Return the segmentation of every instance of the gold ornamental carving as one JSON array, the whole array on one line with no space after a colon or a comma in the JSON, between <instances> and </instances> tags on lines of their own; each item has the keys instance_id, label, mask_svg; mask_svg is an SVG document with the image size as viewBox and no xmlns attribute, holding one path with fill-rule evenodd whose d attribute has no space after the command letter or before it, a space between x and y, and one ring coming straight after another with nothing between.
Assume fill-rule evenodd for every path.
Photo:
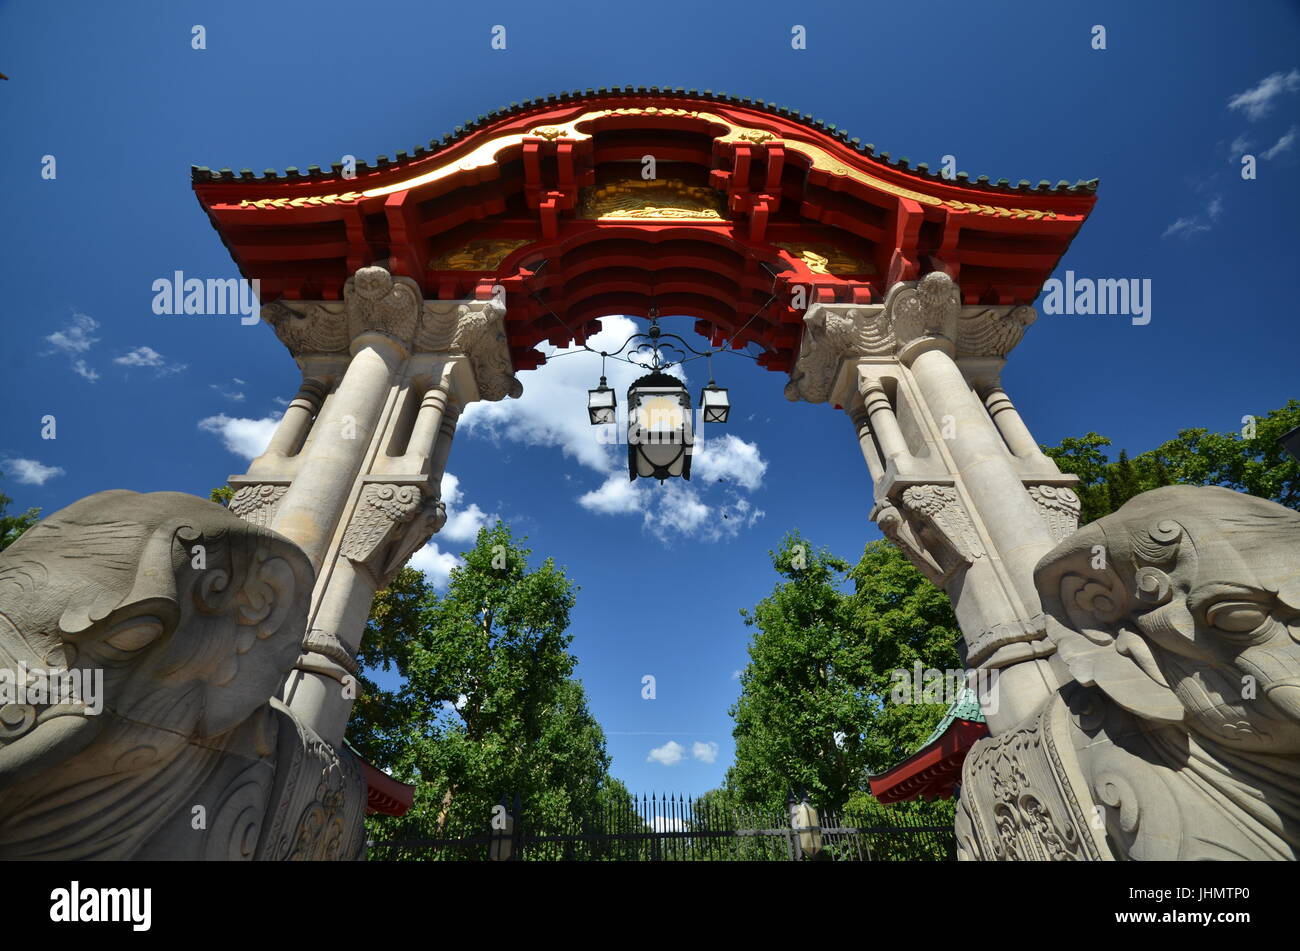
<instances>
[{"instance_id":1,"label":"gold ornamental carving","mask_svg":"<svg viewBox=\"0 0 1300 951\"><path fill-rule=\"evenodd\" d=\"M511 253L530 242L527 238L497 238L473 240L449 250L431 260L428 265L431 270L456 270L475 271L496 269Z\"/></svg>"},{"instance_id":2,"label":"gold ornamental carving","mask_svg":"<svg viewBox=\"0 0 1300 951\"><path fill-rule=\"evenodd\" d=\"M876 269L873 263L855 257L833 245L820 243L799 245L788 243L777 242L776 246L785 250L802 260L813 274L834 275L875 274Z\"/></svg>"},{"instance_id":3,"label":"gold ornamental carving","mask_svg":"<svg viewBox=\"0 0 1300 951\"><path fill-rule=\"evenodd\" d=\"M952 200L947 200L942 203L949 207L973 213L1003 217L1014 217L1018 219L1028 218L1032 220L1038 220L1044 218L1053 219L1057 217L1054 212L1037 210L1010 208Z\"/></svg>"},{"instance_id":4,"label":"gold ornamental carving","mask_svg":"<svg viewBox=\"0 0 1300 951\"><path fill-rule=\"evenodd\" d=\"M280 209L310 207L340 203L352 203L366 196L363 192L350 192L331 194L320 196L305 196L294 198L269 198L250 201L246 199L240 202L239 207L276 208Z\"/></svg>"},{"instance_id":5,"label":"gold ornamental carving","mask_svg":"<svg viewBox=\"0 0 1300 951\"><path fill-rule=\"evenodd\" d=\"M644 180L630 179L584 189L577 217L584 219L668 219L723 220L721 198L715 190L706 186L695 186L676 179Z\"/></svg>"}]
</instances>

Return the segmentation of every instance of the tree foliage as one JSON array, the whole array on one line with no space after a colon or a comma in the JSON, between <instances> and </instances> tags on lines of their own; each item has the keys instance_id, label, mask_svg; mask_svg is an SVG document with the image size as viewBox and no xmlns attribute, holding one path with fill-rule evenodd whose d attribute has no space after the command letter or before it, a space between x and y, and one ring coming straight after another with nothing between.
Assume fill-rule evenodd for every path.
<instances>
[{"instance_id":1,"label":"tree foliage","mask_svg":"<svg viewBox=\"0 0 1300 951\"><path fill-rule=\"evenodd\" d=\"M582 683L572 677L576 661L568 649L571 638L567 630L577 588L549 558L530 571L527 550L501 522L480 531L475 546L452 571L446 593L439 596L418 572L408 568L376 599L359 659L364 669L394 671L403 679L400 688L382 691L371 677L362 676L363 696L353 709L349 739L362 755L400 779L419 784L415 806L404 818L371 817L372 833L381 838L481 835L487 832L494 805L517 797L530 824L571 826L628 797L626 789L609 777L604 733L590 713Z\"/></svg>"},{"instance_id":2,"label":"tree foliage","mask_svg":"<svg viewBox=\"0 0 1300 951\"><path fill-rule=\"evenodd\" d=\"M818 806L838 810L864 794L868 774L883 771L911 753L942 717L943 704L889 704L891 673L920 661L925 668L960 669L956 646L960 636L948 600L888 542L872 542L854 567L792 532L772 554L774 567L783 581L750 612L742 611L746 623L757 628L749 651L751 660L741 677L742 694L730 711L735 721L736 759L726 778L726 795L718 799L754 808L779 809L791 790L806 790Z\"/></svg>"},{"instance_id":3,"label":"tree foliage","mask_svg":"<svg viewBox=\"0 0 1300 951\"><path fill-rule=\"evenodd\" d=\"M1242 429L1217 434L1204 429L1181 430L1176 437L1131 459L1122 449L1117 460L1111 462L1104 450L1112 441L1094 432L1082 437L1068 437L1055 447L1042 447L1043 451L1057 462L1062 470L1080 476L1081 525L1111 513L1140 492L1171 484L1217 485L1267 498L1294 509L1300 509L1300 464L1284 451L1279 437L1300 425L1300 401L1294 400L1261 416L1245 418Z\"/></svg>"},{"instance_id":4,"label":"tree foliage","mask_svg":"<svg viewBox=\"0 0 1300 951\"><path fill-rule=\"evenodd\" d=\"M0 491L0 550L7 548L40 519L40 509L33 507L18 515L7 515L8 506L14 501L8 496ZM4 473L0 472L0 478Z\"/></svg>"}]
</instances>

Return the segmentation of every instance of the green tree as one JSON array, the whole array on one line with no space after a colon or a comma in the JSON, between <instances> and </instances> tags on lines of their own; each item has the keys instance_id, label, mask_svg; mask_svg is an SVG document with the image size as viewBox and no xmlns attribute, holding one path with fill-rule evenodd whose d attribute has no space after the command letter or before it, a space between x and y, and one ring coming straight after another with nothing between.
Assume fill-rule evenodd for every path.
<instances>
[{"instance_id":1,"label":"green tree","mask_svg":"<svg viewBox=\"0 0 1300 951\"><path fill-rule=\"evenodd\" d=\"M572 675L575 665L567 630L577 588L550 559L530 571L527 550L501 522L480 531L475 546L452 571L446 593L439 596L416 571L406 570L375 601L359 660L365 669L395 671L404 681L397 690L381 691L370 677L362 676L363 697L353 709L349 739L362 755L404 781L417 783L416 804L405 817L372 817L369 821L376 838L441 837L485 834L495 805L517 795L530 826L581 827L628 798L625 788L611 779L603 731L589 712L584 688Z\"/></svg>"},{"instance_id":2,"label":"green tree","mask_svg":"<svg viewBox=\"0 0 1300 951\"><path fill-rule=\"evenodd\" d=\"M853 572L852 623L862 640L863 691L877 700L874 719L865 737L867 765L872 773L883 771L914 753L946 712L947 704L885 702L891 695L897 671L912 672L918 662L922 669L962 670L965 666L957 649L963 639L947 595L927 580L896 546L886 540L869 543Z\"/></svg>"},{"instance_id":3,"label":"green tree","mask_svg":"<svg viewBox=\"0 0 1300 951\"><path fill-rule=\"evenodd\" d=\"M7 510L13 499L0 491L0 550L7 548L40 519L40 509L33 507L20 515L8 515ZM0 472L0 478L4 473Z\"/></svg>"},{"instance_id":4,"label":"green tree","mask_svg":"<svg viewBox=\"0 0 1300 951\"><path fill-rule=\"evenodd\" d=\"M1057 447L1042 447L1044 452L1057 461L1062 470L1080 476L1081 525L1113 512L1138 493L1169 484L1217 485L1267 498L1294 509L1300 509L1300 464L1284 451L1279 437L1300 425L1300 401L1290 400L1286 405L1260 416L1244 417L1242 429L1214 434L1204 428L1181 430L1176 437L1131 459L1123 449L1114 463L1103 451L1112 441L1095 433L1065 439Z\"/></svg>"},{"instance_id":5,"label":"green tree","mask_svg":"<svg viewBox=\"0 0 1300 951\"><path fill-rule=\"evenodd\" d=\"M1064 472L1078 475L1080 482L1077 490L1081 503L1080 524L1085 524L1113 511L1114 497L1109 489L1108 480L1109 459L1102 448L1112 445L1110 440L1093 431L1082 437L1065 437L1057 447L1041 446L1042 451L1057 462L1059 468Z\"/></svg>"},{"instance_id":6,"label":"green tree","mask_svg":"<svg viewBox=\"0 0 1300 951\"><path fill-rule=\"evenodd\" d=\"M924 668L961 669L956 647L960 636L948 600L887 541L870 543L856 567L812 545L793 532L773 554L773 565L784 580L751 612L741 611L747 623L758 628L749 650L751 661L741 676L742 694L730 711L735 720L736 756L725 783L736 805L767 810L782 809L790 789L806 789L818 807L839 810L865 789L868 774L882 771L912 753L943 715L944 704L890 703L893 670L908 670L919 660Z\"/></svg>"}]
</instances>

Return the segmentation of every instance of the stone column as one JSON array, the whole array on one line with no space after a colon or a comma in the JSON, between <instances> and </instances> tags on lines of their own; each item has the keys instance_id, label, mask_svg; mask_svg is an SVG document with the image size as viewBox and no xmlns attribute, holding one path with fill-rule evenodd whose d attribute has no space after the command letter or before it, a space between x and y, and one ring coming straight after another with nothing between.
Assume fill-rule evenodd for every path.
<instances>
[{"instance_id":1,"label":"stone column","mask_svg":"<svg viewBox=\"0 0 1300 951\"><path fill-rule=\"evenodd\" d=\"M1008 730L1036 711L1058 685L1046 658L1052 651L1031 573L1038 560L1077 525L1078 504L1071 487L1078 480L1063 474L1039 450L997 381L1004 360L1035 316L1029 307L962 307L959 290L947 275L936 272L917 282L895 284L883 305L816 305L807 312L801 352L786 396L847 406L871 473L875 499L871 517L927 577L949 594L964 638L967 664L991 674L976 681L992 732Z\"/></svg>"},{"instance_id":2,"label":"stone column","mask_svg":"<svg viewBox=\"0 0 1300 951\"><path fill-rule=\"evenodd\" d=\"M886 465L908 455L908 447L899 425L893 408L880 382L868 378L863 380L859 387L859 391L871 428L877 439L883 459Z\"/></svg>"},{"instance_id":3,"label":"stone column","mask_svg":"<svg viewBox=\"0 0 1300 951\"><path fill-rule=\"evenodd\" d=\"M431 459L451 397L448 391L441 383L431 387L423 396L403 461L409 466L422 466Z\"/></svg>"},{"instance_id":4,"label":"stone column","mask_svg":"<svg viewBox=\"0 0 1300 951\"><path fill-rule=\"evenodd\" d=\"M990 612L986 606L974 647L991 646L994 655L979 658L985 667L1001 646L988 643L989 633L1003 631L1037 635L1041 630L1041 608L1033 581L1033 568L1056 543L1014 465L1006 444L952 358L953 342L939 336L913 342L911 353L905 349L900 358L909 366L931 416L951 430L941 436L982 534L988 535L987 556L997 572L1004 575L1016 589ZM1001 725L1015 725L1036 711L1057 685L1045 658L1028 656L1024 647L1019 652L1004 651L1006 663L999 665L997 712L991 722ZM1023 645L1038 638L1012 641ZM949 587L966 587L967 579ZM1007 635L992 633L995 641Z\"/></svg>"},{"instance_id":5,"label":"stone column","mask_svg":"<svg viewBox=\"0 0 1300 951\"><path fill-rule=\"evenodd\" d=\"M283 498L271 527L301 545L319 574L346 499L367 454L382 414L387 407L395 379L408 355L401 343L380 332L366 331L351 343L352 358L327 412L316 420L316 437L304 457L303 466Z\"/></svg>"},{"instance_id":6,"label":"stone column","mask_svg":"<svg viewBox=\"0 0 1300 951\"><path fill-rule=\"evenodd\" d=\"M1010 451L1021 460L1039 465L1051 465L1050 460L1044 455L1012 402L998 382L977 383L977 390L989 415Z\"/></svg>"},{"instance_id":7,"label":"stone column","mask_svg":"<svg viewBox=\"0 0 1300 951\"><path fill-rule=\"evenodd\" d=\"M329 388L326 382L316 379L304 379L303 384L285 412L266 451L267 456L288 457L298 453L306 439L309 428L319 413Z\"/></svg>"},{"instance_id":8,"label":"stone column","mask_svg":"<svg viewBox=\"0 0 1300 951\"><path fill-rule=\"evenodd\" d=\"M884 474L884 465L875 444L869 418L869 414L864 404L850 411L850 415L858 438L859 445L869 469L873 482L881 480Z\"/></svg>"},{"instance_id":9,"label":"stone column","mask_svg":"<svg viewBox=\"0 0 1300 951\"><path fill-rule=\"evenodd\" d=\"M369 266L347 281L344 302L276 302L262 313L310 377L282 420L267 452L252 463L248 474L230 477L239 488L230 508L237 514L273 528L302 547L318 571L301 655L282 688L284 702L328 743L340 745L356 692L356 660L373 598L446 521L439 490L460 408L469 401L519 396L523 389L514 378L502 322L504 310L498 301L424 301L416 282Z\"/></svg>"},{"instance_id":10,"label":"stone column","mask_svg":"<svg viewBox=\"0 0 1300 951\"><path fill-rule=\"evenodd\" d=\"M445 470L462 407L459 403L452 401L448 405L440 421L440 431L434 447L430 469L430 475L440 481Z\"/></svg>"}]
</instances>

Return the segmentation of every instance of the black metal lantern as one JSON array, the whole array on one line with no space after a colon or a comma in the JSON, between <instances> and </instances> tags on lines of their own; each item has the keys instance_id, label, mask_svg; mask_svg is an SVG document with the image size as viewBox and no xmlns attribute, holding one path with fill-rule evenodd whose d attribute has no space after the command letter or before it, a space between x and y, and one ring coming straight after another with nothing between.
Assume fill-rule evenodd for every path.
<instances>
[{"instance_id":1,"label":"black metal lantern","mask_svg":"<svg viewBox=\"0 0 1300 951\"><path fill-rule=\"evenodd\" d=\"M616 422L616 395L614 390L606 385L606 378L602 374L598 387L589 391L588 407L591 425L611 424Z\"/></svg>"},{"instance_id":2,"label":"black metal lantern","mask_svg":"<svg viewBox=\"0 0 1300 951\"><path fill-rule=\"evenodd\" d=\"M718 387L712 379L709 384L701 390L700 403L703 423L726 423L729 416L730 406L727 388Z\"/></svg>"},{"instance_id":3,"label":"black metal lantern","mask_svg":"<svg viewBox=\"0 0 1300 951\"><path fill-rule=\"evenodd\" d=\"M630 482L638 477L653 478L663 481L671 477L690 478L690 453L693 442L690 397L682 381L668 374L655 371L637 380L628 389L628 441Z\"/></svg>"},{"instance_id":4,"label":"black metal lantern","mask_svg":"<svg viewBox=\"0 0 1300 951\"><path fill-rule=\"evenodd\" d=\"M701 423L726 423L731 409L728 390L714 383L711 362L715 349L697 350L677 334L665 333L659 325L658 313L652 302L647 332L631 334L615 351L594 350L583 341L579 349L601 355L601 378L597 388L588 390L588 414L592 426L617 422L617 404L614 392L606 383L605 360L616 359L650 372L628 387L628 420L629 478L657 478L661 483L670 477L690 478L690 456L693 444L692 404L684 382L666 371L697 358L709 360L709 382L700 393ZM729 352L740 353L733 347Z\"/></svg>"}]
</instances>

